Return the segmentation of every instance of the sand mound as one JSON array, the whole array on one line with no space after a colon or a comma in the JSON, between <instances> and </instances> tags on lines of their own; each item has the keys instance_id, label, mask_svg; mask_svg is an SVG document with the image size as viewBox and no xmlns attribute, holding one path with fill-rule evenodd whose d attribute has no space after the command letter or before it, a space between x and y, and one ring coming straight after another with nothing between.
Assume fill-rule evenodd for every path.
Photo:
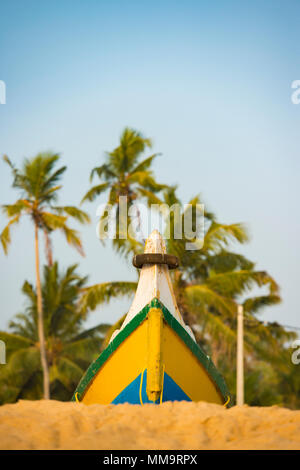
<instances>
[{"instance_id":1,"label":"sand mound","mask_svg":"<svg viewBox=\"0 0 300 470\"><path fill-rule=\"evenodd\" d=\"M16 404L0 406L0 449L7 449L139 449L300 449L300 411L293 411L277 407L262 408L236 407L226 410L222 406L204 403L170 402L158 406L152 405L93 405L87 406L82 404L43 401L20 401Z\"/></svg>"}]
</instances>

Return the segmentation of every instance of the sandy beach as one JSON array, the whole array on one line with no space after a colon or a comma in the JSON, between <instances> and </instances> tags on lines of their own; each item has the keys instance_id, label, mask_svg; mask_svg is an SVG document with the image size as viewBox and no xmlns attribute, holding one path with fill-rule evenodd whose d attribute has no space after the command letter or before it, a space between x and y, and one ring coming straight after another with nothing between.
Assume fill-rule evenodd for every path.
<instances>
[{"instance_id":1,"label":"sandy beach","mask_svg":"<svg viewBox=\"0 0 300 470\"><path fill-rule=\"evenodd\" d=\"M151 405L90 405L52 401L21 401L15 404L10 404L0 407L0 448L9 450L14 449L104 449L108 450L127 449L287 449L300 449L300 411L293 411L278 407L261 408L255 407L236 407L226 410L222 406L206 403L168 402L159 406Z\"/></svg>"}]
</instances>

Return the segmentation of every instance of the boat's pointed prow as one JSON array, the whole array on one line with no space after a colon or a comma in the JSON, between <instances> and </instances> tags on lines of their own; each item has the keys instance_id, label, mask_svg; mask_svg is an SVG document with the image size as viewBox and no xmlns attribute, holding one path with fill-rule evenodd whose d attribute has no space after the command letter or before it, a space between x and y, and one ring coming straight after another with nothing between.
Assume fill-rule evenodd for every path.
<instances>
[{"instance_id":1,"label":"boat's pointed prow","mask_svg":"<svg viewBox=\"0 0 300 470\"><path fill-rule=\"evenodd\" d=\"M158 253L165 254L166 252L166 246L163 238L160 233L157 229L154 229L147 239L145 244L144 253Z\"/></svg>"},{"instance_id":2,"label":"boat's pointed prow","mask_svg":"<svg viewBox=\"0 0 300 470\"><path fill-rule=\"evenodd\" d=\"M144 255L139 255L144 261L141 267L140 276L135 296L132 304L121 328L121 330L148 304L154 299L158 299L169 311L174 317L186 330L193 339L195 339L192 331L184 322L178 308L171 281L169 273L168 261L165 242L159 231L155 229L147 239L145 244ZM161 260L153 258L149 255L162 255ZM113 334L111 339L114 339L120 330L118 330Z\"/></svg>"}]
</instances>

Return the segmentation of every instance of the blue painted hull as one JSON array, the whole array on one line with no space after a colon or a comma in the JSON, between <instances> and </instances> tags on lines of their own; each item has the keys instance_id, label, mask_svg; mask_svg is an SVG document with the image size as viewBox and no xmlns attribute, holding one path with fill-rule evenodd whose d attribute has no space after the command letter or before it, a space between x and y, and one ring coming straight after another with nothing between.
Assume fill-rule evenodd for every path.
<instances>
[{"instance_id":1,"label":"blue painted hull","mask_svg":"<svg viewBox=\"0 0 300 470\"><path fill-rule=\"evenodd\" d=\"M155 402L149 400L147 396L146 390L147 376L147 370L145 370L143 374L141 374L126 387L112 402L112 404L123 404L121 403L137 404L154 403L159 404L160 402L173 401L192 401L179 386L175 382L167 373L164 373L163 390L162 397Z\"/></svg>"}]
</instances>

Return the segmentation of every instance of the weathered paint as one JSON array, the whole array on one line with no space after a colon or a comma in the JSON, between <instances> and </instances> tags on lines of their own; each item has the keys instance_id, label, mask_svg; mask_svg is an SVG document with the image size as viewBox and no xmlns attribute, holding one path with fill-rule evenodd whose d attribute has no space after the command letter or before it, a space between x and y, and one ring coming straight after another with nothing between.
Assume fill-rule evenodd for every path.
<instances>
[{"instance_id":1,"label":"weathered paint","mask_svg":"<svg viewBox=\"0 0 300 470\"><path fill-rule=\"evenodd\" d=\"M163 372L162 355L163 329L163 315L161 310L157 308L150 308L147 319L148 331L148 343L147 372L147 386L146 388L148 399L154 402L160 398L162 391L162 376Z\"/></svg>"},{"instance_id":2,"label":"weathered paint","mask_svg":"<svg viewBox=\"0 0 300 470\"><path fill-rule=\"evenodd\" d=\"M195 340L193 333L187 324L185 324L178 308L167 265L154 265L144 265L140 272L140 276L135 296L131 306L120 330L115 331L112 340L117 336L117 335L142 309L146 305L154 298L159 299L167 308L174 317L190 335ZM148 238L145 245L144 253L166 253L166 248L164 240L158 231L154 230Z\"/></svg>"}]
</instances>

